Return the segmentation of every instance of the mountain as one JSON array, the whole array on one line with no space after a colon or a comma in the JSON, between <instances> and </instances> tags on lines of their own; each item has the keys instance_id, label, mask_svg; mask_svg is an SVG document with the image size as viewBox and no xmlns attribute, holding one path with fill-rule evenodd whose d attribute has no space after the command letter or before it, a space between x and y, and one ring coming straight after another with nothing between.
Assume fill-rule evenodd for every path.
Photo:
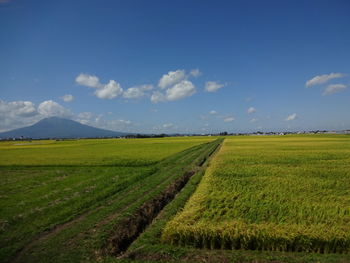
<instances>
[{"instance_id":1,"label":"mountain","mask_svg":"<svg viewBox=\"0 0 350 263\"><path fill-rule=\"evenodd\" d=\"M31 126L26 127L17 129L10 131L0 133L0 138L18 138L22 136L25 138L31 138L35 139L46 138L86 138L109 137L126 136L128 133L119 132L101 129L82 124L78 122L72 120L55 117L51 117L49 118L45 118Z\"/></svg>"}]
</instances>

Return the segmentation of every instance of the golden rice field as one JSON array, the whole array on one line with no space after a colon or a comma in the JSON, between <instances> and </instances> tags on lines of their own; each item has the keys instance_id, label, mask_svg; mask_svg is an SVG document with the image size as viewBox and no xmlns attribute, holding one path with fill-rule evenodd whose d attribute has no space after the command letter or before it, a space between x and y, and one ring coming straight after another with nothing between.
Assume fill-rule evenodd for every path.
<instances>
[{"instance_id":1,"label":"golden rice field","mask_svg":"<svg viewBox=\"0 0 350 263\"><path fill-rule=\"evenodd\" d=\"M279 251L298 251L328 253L350 253L350 136L342 135L300 135L298 136L251 136L226 138L223 146L212 162L196 191L182 210L166 226L162 234L162 240L172 244L214 249L245 249Z\"/></svg>"}]
</instances>

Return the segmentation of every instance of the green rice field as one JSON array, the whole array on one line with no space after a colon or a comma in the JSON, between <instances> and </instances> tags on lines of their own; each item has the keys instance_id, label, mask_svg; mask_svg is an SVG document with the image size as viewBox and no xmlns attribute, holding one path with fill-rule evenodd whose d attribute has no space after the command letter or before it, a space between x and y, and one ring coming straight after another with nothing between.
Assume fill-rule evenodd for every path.
<instances>
[{"instance_id":1,"label":"green rice field","mask_svg":"<svg viewBox=\"0 0 350 263\"><path fill-rule=\"evenodd\" d=\"M188 245L199 248L220 249L236 249L279 251L329 253L350 253L350 137L345 135L301 135L297 136L251 136L227 138L220 152L216 155L197 189L183 210L165 226L162 237L164 241L176 245Z\"/></svg>"},{"instance_id":2,"label":"green rice field","mask_svg":"<svg viewBox=\"0 0 350 263\"><path fill-rule=\"evenodd\" d=\"M74 262L94 259L100 256L108 236L123 218L128 216L145 202L162 192L169 184L203 159L216 143L207 144L214 139L207 137L194 138L139 139L122 140L118 139L100 140L9 142L0 143L0 262Z\"/></svg>"},{"instance_id":3,"label":"green rice field","mask_svg":"<svg viewBox=\"0 0 350 263\"><path fill-rule=\"evenodd\" d=\"M13 141L0 143L0 166L55 166L59 165L68 166L100 166L104 165L111 166L140 166L153 164L175 153L183 150L187 148L210 140L210 137L176 137L164 139L162 138L140 140L124 139L93 139L57 141L53 140L27 141Z\"/></svg>"}]
</instances>

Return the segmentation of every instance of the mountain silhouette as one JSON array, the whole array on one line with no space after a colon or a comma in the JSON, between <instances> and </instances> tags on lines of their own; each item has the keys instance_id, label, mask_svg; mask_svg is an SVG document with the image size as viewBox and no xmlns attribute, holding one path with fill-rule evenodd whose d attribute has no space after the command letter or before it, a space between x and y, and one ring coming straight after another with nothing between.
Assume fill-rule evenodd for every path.
<instances>
[{"instance_id":1,"label":"mountain silhouette","mask_svg":"<svg viewBox=\"0 0 350 263\"><path fill-rule=\"evenodd\" d=\"M44 138L87 138L110 137L115 137L124 136L131 133L128 133L113 131L97 128L82 124L73 120L56 117L52 117L43 119L36 123L30 126L9 131L0 133L0 138L19 138L23 136L23 138L41 139Z\"/></svg>"}]
</instances>

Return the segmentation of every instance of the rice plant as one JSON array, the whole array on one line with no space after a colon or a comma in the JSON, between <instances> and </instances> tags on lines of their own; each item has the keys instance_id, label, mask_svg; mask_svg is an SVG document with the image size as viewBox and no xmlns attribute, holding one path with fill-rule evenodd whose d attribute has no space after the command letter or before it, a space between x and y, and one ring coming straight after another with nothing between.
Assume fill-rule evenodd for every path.
<instances>
[{"instance_id":1,"label":"rice plant","mask_svg":"<svg viewBox=\"0 0 350 263\"><path fill-rule=\"evenodd\" d=\"M180 213L166 225L162 236L163 240L172 244L187 245L212 249L241 249L283 251L302 251L324 253L349 253L350 249L350 136L332 135L305 136L247 137L233 137L226 139L221 150L213 160L197 190Z\"/></svg>"}]
</instances>

